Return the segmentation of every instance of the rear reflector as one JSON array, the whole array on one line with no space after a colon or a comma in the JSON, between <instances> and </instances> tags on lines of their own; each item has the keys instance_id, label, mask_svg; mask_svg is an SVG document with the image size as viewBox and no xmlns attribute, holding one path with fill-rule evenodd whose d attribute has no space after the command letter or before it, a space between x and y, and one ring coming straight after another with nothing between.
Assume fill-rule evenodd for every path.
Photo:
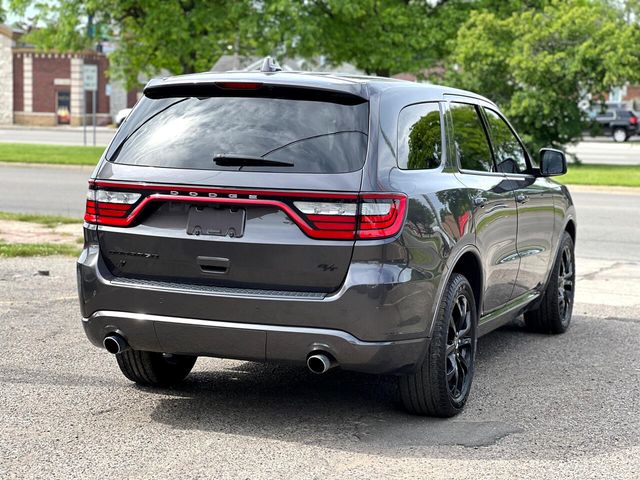
<instances>
[{"instance_id":1,"label":"rear reflector","mask_svg":"<svg viewBox=\"0 0 640 480\"><path fill-rule=\"evenodd\" d=\"M403 225L406 207L406 195L390 193L338 194L331 192L251 191L189 187L138 185L96 181L92 183L87 194L85 221L102 225L127 227L133 225L147 205L152 202L182 202L202 204L206 203L245 206L270 206L283 210L307 236L317 239L338 240L373 239L392 237L399 233Z\"/></svg>"}]
</instances>

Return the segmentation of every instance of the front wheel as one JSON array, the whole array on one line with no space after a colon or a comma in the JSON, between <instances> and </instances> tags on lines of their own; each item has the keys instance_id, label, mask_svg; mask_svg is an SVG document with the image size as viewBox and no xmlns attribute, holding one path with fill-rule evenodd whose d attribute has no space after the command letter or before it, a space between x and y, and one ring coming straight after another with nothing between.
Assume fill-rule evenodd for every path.
<instances>
[{"instance_id":1,"label":"front wheel","mask_svg":"<svg viewBox=\"0 0 640 480\"><path fill-rule=\"evenodd\" d=\"M462 274L453 273L444 291L430 343L425 358L415 373L399 377L400 397L405 408L412 413L440 417L452 417L462 410L469 396L474 372L477 314L473 291L468 281Z\"/></svg>"},{"instance_id":2,"label":"front wheel","mask_svg":"<svg viewBox=\"0 0 640 480\"><path fill-rule=\"evenodd\" d=\"M123 374L130 380L140 385L165 387L173 385L183 380L190 372L196 361L197 357L184 355L172 355L160 353L129 349L116 355L117 362Z\"/></svg>"}]
</instances>

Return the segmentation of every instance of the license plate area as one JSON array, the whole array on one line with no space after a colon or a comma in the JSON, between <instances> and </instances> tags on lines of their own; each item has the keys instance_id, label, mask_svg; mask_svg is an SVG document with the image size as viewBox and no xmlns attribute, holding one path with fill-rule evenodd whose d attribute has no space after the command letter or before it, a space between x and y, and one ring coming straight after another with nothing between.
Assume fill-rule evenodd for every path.
<instances>
[{"instance_id":1,"label":"license plate area","mask_svg":"<svg viewBox=\"0 0 640 480\"><path fill-rule=\"evenodd\" d=\"M244 209L240 208L197 206L191 206L189 210L186 234L195 236L206 235L219 236L242 237L244 233L246 213Z\"/></svg>"}]
</instances>

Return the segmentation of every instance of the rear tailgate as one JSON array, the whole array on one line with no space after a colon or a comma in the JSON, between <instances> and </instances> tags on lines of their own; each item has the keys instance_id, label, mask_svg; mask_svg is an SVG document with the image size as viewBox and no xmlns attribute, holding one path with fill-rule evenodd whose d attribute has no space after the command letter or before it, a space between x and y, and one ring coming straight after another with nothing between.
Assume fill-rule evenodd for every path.
<instances>
[{"instance_id":1,"label":"rear tailgate","mask_svg":"<svg viewBox=\"0 0 640 480\"><path fill-rule=\"evenodd\" d=\"M221 96L143 98L122 127L106 154L108 161L102 163L90 193L86 220L98 224L98 236L103 260L114 276L163 282L275 290L330 292L340 287L347 273L354 245L359 192L368 139L368 102L357 97L324 95L322 100L315 91L308 99L302 91L274 90L259 86L248 94L226 88ZM214 164L214 155L243 155L293 163L293 167L244 165L222 166Z\"/></svg>"}]
</instances>

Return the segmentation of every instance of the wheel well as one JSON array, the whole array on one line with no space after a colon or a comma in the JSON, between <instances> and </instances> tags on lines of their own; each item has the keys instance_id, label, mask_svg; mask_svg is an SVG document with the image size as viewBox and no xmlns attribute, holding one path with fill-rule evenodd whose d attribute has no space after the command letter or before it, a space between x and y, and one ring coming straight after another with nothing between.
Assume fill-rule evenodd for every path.
<instances>
[{"instance_id":1,"label":"wheel well","mask_svg":"<svg viewBox=\"0 0 640 480\"><path fill-rule=\"evenodd\" d=\"M458 260L453 270L454 273L458 273L464 275L470 283L474 294L478 314L479 316L481 311L482 289L482 270L480 262L476 255L470 252L465 252Z\"/></svg>"},{"instance_id":2,"label":"wheel well","mask_svg":"<svg viewBox=\"0 0 640 480\"><path fill-rule=\"evenodd\" d=\"M576 229L575 224L574 222L570 220L567 224L565 228L565 230L571 237L575 245L576 237Z\"/></svg>"}]
</instances>

